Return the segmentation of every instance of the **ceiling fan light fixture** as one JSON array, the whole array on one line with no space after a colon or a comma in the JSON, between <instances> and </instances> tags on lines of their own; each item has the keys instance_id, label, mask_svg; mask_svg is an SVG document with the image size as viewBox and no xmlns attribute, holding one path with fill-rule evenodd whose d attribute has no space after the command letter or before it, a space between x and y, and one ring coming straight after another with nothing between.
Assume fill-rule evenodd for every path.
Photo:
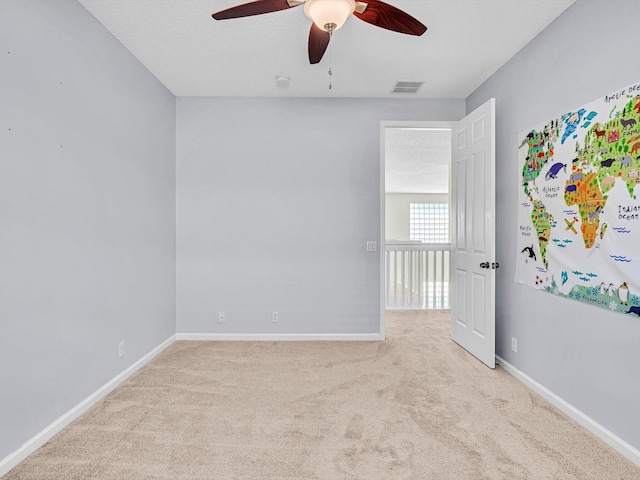
<instances>
[{"instance_id":1,"label":"ceiling fan light fixture","mask_svg":"<svg viewBox=\"0 0 640 480\"><path fill-rule=\"evenodd\" d=\"M332 32L341 27L349 16L354 12L356 5L354 0L307 0L304 4L304 12L319 28L325 31Z\"/></svg>"}]
</instances>

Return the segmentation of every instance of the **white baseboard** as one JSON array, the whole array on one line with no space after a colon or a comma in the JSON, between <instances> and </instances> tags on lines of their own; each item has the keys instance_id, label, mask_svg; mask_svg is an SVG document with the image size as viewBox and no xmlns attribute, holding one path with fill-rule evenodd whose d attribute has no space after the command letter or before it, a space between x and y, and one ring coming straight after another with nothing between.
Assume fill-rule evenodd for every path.
<instances>
[{"instance_id":1,"label":"white baseboard","mask_svg":"<svg viewBox=\"0 0 640 480\"><path fill-rule=\"evenodd\" d=\"M500 357L496 355L496 362L506 371L542 397L606 443L638 466L640 466L640 451L594 420L553 392L537 382L527 375Z\"/></svg>"},{"instance_id":2,"label":"white baseboard","mask_svg":"<svg viewBox=\"0 0 640 480\"><path fill-rule=\"evenodd\" d=\"M384 340L384 335L379 333L369 334L238 334L216 333L176 333L176 340L209 341L380 341Z\"/></svg>"},{"instance_id":3,"label":"white baseboard","mask_svg":"<svg viewBox=\"0 0 640 480\"><path fill-rule=\"evenodd\" d=\"M166 340L132 365L97 390L27 441L17 450L0 461L0 478L7 473L52 438L63 429L111 392L175 341L175 335L173 335Z\"/></svg>"}]
</instances>

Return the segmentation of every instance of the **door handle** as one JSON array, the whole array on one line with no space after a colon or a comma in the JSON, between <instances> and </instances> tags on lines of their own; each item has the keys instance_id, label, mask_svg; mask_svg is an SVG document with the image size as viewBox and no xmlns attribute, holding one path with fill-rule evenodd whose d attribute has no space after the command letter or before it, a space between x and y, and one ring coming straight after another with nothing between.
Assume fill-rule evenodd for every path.
<instances>
[{"instance_id":1,"label":"door handle","mask_svg":"<svg viewBox=\"0 0 640 480\"><path fill-rule=\"evenodd\" d=\"M496 269L500 266L498 262L491 262L493 263L486 262L482 262L481 264L480 262L480 267L484 269Z\"/></svg>"}]
</instances>

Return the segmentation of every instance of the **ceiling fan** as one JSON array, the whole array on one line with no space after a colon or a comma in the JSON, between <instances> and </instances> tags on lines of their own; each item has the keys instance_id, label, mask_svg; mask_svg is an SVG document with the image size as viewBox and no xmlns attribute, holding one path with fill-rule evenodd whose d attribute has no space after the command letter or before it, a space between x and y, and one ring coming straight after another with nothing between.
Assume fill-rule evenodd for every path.
<instances>
[{"instance_id":1,"label":"ceiling fan","mask_svg":"<svg viewBox=\"0 0 640 480\"><path fill-rule=\"evenodd\" d=\"M353 0L257 0L214 13L212 17L217 20L231 19L275 12L303 5L305 14L313 21L309 35L308 50L310 63L315 64L320 62L329 44L332 33L340 27L351 14L364 21L378 27L405 34L420 36L427 30L426 26L412 16L393 6L378 0L357 1Z\"/></svg>"}]
</instances>

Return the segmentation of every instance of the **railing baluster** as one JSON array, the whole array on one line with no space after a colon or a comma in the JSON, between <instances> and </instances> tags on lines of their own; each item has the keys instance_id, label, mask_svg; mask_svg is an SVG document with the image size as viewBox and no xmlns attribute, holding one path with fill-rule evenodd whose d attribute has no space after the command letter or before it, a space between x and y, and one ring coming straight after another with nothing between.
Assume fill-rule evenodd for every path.
<instances>
[{"instance_id":1,"label":"railing baluster","mask_svg":"<svg viewBox=\"0 0 640 480\"><path fill-rule=\"evenodd\" d=\"M431 308L436 309L436 290L437 286L436 282L437 260L437 252L429 252L432 258L430 271L431 285Z\"/></svg>"},{"instance_id":2,"label":"railing baluster","mask_svg":"<svg viewBox=\"0 0 640 480\"><path fill-rule=\"evenodd\" d=\"M449 259L448 252L444 251L443 254L443 308L449 308L448 295L449 295L448 280L448 272L449 268L447 263Z\"/></svg>"},{"instance_id":3,"label":"railing baluster","mask_svg":"<svg viewBox=\"0 0 640 480\"><path fill-rule=\"evenodd\" d=\"M420 252L411 252L413 263L413 290L411 290L411 306L415 308L418 304L418 291L420 288Z\"/></svg>"},{"instance_id":4,"label":"railing baluster","mask_svg":"<svg viewBox=\"0 0 640 480\"><path fill-rule=\"evenodd\" d=\"M450 263L451 253L447 250L444 254L446 261L445 265L446 275L446 285L447 289L446 294L446 303L445 308L450 308L450 292L451 272Z\"/></svg>"},{"instance_id":5,"label":"railing baluster","mask_svg":"<svg viewBox=\"0 0 640 480\"><path fill-rule=\"evenodd\" d=\"M433 266L433 308L436 309L439 307L438 302L439 298L438 289L438 284L439 256L439 252L433 252L434 257Z\"/></svg>"},{"instance_id":6,"label":"railing baluster","mask_svg":"<svg viewBox=\"0 0 640 480\"><path fill-rule=\"evenodd\" d=\"M412 266L412 251L406 252L407 258L407 287L405 290L407 298L406 305L411 308L412 305L411 297L412 285L412 275L413 271Z\"/></svg>"},{"instance_id":7,"label":"railing baluster","mask_svg":"<svg viewBox=\"0 0 640 480\"><path fill-rule=\"evenodd\" d=\"M398 307L398 299L397 295L398 283L398 251L394 251L394 306Z\"/></svg>"},{"instance_id":8,"label":"railing baluster","mask_svg":"<svg viewBox=\"0 0 640 480\"><path fill-rule=\"evenodd\" d=\"M431 279L431 260L432 252L427 252L427 263L426 267L427 271L427 308L433 308L433 291Z\"/></svg>"},{"instance_id":9,"label":"railing baluster","mask_svg":"<svg viewBox=\"0 0 640 480\"><path fill-rule=\"evenodd\" d=\"M385 250L385 304L387 308L390 306L390 252Z\"/></svg>"},{"instance_id":10,"label":"railing baluster","mask_svg":"<svg viewBox=\"0 0 640 480\"><path fill-rule=\"evenodd\" d=\"M422 309L422 256L423 252L419 251L417 253L418 270L417 275L417 306Z\"/></svg>"},{"instance_id":11,"label":"railing baluster","mask_svg":"<svg viewBox=\"0 0 640 480\"><path fill-rule=\"evenodd\" d=\"M413 266L414 256L414 252L409 250L408 255L408 279L407 277L408 283L408 292L407 290L408 298L408 305L412 307L413 305L413 293L414 277L413 279L414 271Z\"/></svg>"},{"instance_id":12,"label":"railing baluster","mask_svg":"<svg viewBox=\"0 0 640 480\"><path fill-rule=\"evenodd\" d=\"M438 257L440 257L440 282L439 280L438 285L440 288L440 308L444 308L444 257L443 252L438 252Z\"/></svg>"},{"instance_id":13,"label":"railing baluster","mask_svg":"<svg viewBox=\"0 0 640 480\"><path fill-rule=\"evenodd\" d=\"M401 303L402 307L405 307L405 267L406 255L406 251L402 251L401 253L402 257L401 268L401 278L400 276L401 284Z\"/></svg>"}]
</instances>

